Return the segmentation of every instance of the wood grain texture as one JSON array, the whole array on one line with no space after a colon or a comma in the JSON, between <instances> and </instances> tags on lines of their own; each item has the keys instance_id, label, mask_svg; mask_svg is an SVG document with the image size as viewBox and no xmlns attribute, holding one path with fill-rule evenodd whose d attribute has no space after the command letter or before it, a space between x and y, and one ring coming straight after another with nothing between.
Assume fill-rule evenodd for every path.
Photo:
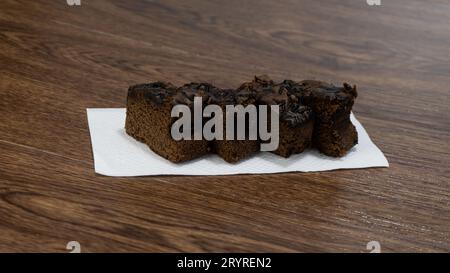
<instances>
[{"instance_id":1,"label":"wood grain texture","mask_svg":"<svg viewBox=\"0 0 450 273\"><path fill-rule=\"evenodd\" d=\"M66 243L73 240L80 241L83 252L142 251L258 251L364 252L368 241L379 240L383 252L433 252L450 251L450 60L450 2L441 0L430 1L408 0L382 1L381 7L369 7L365 1L336 0L230 1L152 1L148 0L82 1L81 7L69 7L65 1L1 0L0 8L0 252L66 252ZM209 81L222 87L232 87L260 73L266 73L278 80L314 78L336 83L347 81L358 85L360 92L354 111L376 144L384 151L391 165L388 169L345 170L321 173L294 173L271 175L111 178L95 174L85 111L86 107L124 107L127 87L132 84L157 80L167 80L176 84L197 80Z\"/></svg>"}]
</instances>

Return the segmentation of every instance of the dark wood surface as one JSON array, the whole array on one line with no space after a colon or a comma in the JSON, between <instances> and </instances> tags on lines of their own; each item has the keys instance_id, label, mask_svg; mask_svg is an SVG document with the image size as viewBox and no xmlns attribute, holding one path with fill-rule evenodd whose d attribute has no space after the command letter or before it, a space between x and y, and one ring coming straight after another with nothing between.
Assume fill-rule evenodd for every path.
<instances>
[{"instance_id":1,"label":"dark wood surface","mask_svg":"<svg viewBox=\"0 0 450 273\"><path fill-rule=\"evenodd\" d=\"M64 252L68 241L79 240L83 252L118 251L256 251L366 252L367 241L379 240L383 252L431 252L450 251L450 30L450 5L449 1L382 0L382 7L369 7L365 0L213 1L153 1L147 0L83 1L80 7L69 7L64 0L55 1L1 0L0 9L0 252ZM267 73L276 79L320 79L336 83L347 81L357 84L361 90L353 111L391 163L390 168L333 171L321 173L295 173L267 175L113 178L95 174L86 115L86 107L124 107L127 87L132 84L157 80L168 80L176 84L199 80L210 81L222 87L233 87L257 74Z\"/></svg>"}]
</instances>

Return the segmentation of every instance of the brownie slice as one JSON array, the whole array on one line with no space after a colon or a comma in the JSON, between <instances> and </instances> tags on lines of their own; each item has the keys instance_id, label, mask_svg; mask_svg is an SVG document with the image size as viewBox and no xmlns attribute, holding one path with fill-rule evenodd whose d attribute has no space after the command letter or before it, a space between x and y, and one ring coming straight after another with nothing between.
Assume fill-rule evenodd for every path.
<instances>
[{"instance_id":1,"label":"brownie slice","mask_svg":"<svg viewBox=\"0 0 450 273\"><path fill-rule=\"evenodd\" d=\"M293 154L301 153L307 148L311 146L311 140L314 124L314 117L313 112L310 107L303 105L296 99L291 98L285 85L281 84L276 84L266 75L256 76L252 82L245 83L241 88L250 90L257 96L257 105L267 105L269 109L271 105L279 105L279 145L277 150L272 152L286 158ZM270 111L268 108L268 123L267 127L270 131L271 125Z\"/></svg>"},{"instance_id":2,"label":"brownie slice","mask_svg":"<svg viewBox=\"0 0 450 273\"><path fill-rule=\"evenodd\" d=\"M313 135L313 145L321 152L329 156L339 157L345 155L358 141L358 137L356 129L350 120L351 109L357 96L356 86L351 86L345 82L341 88L324 82L311 80L306 80L299 83L293 81L287 80L282 83L289 90L289 94L293 95L297 98L299 102L311 107L316 116L316 118Z\"/></svg>"},{"instance_id":3,"label":"brownie slice","mask_svg":"<svg viewBox=\"0 0 450 273\"><path fill-rule=\"evenodd\" d=\"M255 97L253 93L245 90L240 90L224 89L210 94L209 104L216 104L222 109L223 115L223 128L224 136L223 140L213 140L211 144L212 151L217 154L226 161L230 163L235 163L246 158L259 151L260 145L258 140L249 140L249 122L257 122L257 120L250 120L250 117L247 115L245 120L246 124L246 140L237 140L237 116L234 114L234 139L230 140L226 139L226 122L227 112L226 105L241 105L244 107L255 103Z\"/></svg>"},{"instance_id":4,"label":"brownie slice","mask_svg":"<svg viewBox=\"0 0 450 273\"><path fill-rule=\"evenodd\" d=\"M314 124L314 115L311 109L307 106L296 103L292 103L282 113L280 117L280 139L279 148L274 153L287 158L293 154L301 153L307 148L311 147Z\"/></svg>"},{"instance_id":5,"label":"brownie slice","mask_svg":"<svg viewBox=\"0 0 450 273\"><path fill-rule=\"evenodd\" d=\"M172 107L177 104L185 104L192 108L193 104L193 99L195 95L204 97L208 86L200 84L189 84L179 88L178 89L170 83L160 82L136 85L129 88L127 100L127 111L125 129L128 134L138 140L147 144L154 152L167 159L176 163L185 161L200 157L208 153L209 149L208 142L204 140L183 140L177 141L172 138L171 133L171 129L173 122L177 119L171 117Z\"/></svg>"}]
</instances>

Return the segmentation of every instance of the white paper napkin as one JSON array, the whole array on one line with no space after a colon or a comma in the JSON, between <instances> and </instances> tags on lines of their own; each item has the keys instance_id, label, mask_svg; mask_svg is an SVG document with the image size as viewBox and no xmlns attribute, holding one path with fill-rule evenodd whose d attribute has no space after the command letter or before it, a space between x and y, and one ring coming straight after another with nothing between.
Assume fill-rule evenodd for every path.
<instances>
[{"instance_id":1,"label":"white paper napkin","mask_svg":"<svg viewBox=\"0 0 450 273\"><path fill-rule=\"evenodd\" d=\"M262 152L248 159L235 164L229 164L216 155L209 155L195 160L180 164L175 164L161 157L152 151L144 144L135 140L126 134L124 128L126 113L125 108L92 108L87 110L88 120L91 138L94 159L95 171L100 174L110 176L135 176L158 175L217 175L275 173L299 171L301 172L326 171L338 169L350 169L373 167L389 167L388 162L384 155L370 139L363 127L352 114L351 118L358 131L359 142L345 157L337 158L325 156L312 149L297 155L292 156L287 159L268 152Z\"/></svg>"}]
</instances>

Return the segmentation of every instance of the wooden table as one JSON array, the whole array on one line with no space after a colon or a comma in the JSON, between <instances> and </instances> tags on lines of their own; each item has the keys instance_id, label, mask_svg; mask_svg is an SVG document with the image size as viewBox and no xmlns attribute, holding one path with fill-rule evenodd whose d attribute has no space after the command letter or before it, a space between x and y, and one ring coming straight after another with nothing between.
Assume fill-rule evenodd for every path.
<instances>
[{"instance_id":1,"label":"wooden table","mask_svg":"<svg viewBox=\"0 0 450 273\"><path fill-rule=\"evenodd\" d=\"M53 1L1 0L0 8L0 252L66 252L67 241L79 241L83 252L185 251L368 252L365 245L370 241L379 241L382 252L431 252L450 251L450 72L450 3L445 0L428 1L410 0L382 1L382 6L370 6L363 0L225 1L149 1L139 0L93 1L81 0L81 6L68 6L65 0ZM167 80L179 84L190 81L209 81L221 87L233 87L257 74L267 73L276 79L319 79L340 84L346 80L359 86L359 95L353 111L391 163L390 168L347 170L318 173L294 173L267 175L113 178L95 174L86 115L86 107L125 107L127 87L132 84L157 80Z\"/></svg>"}]
</instances>

